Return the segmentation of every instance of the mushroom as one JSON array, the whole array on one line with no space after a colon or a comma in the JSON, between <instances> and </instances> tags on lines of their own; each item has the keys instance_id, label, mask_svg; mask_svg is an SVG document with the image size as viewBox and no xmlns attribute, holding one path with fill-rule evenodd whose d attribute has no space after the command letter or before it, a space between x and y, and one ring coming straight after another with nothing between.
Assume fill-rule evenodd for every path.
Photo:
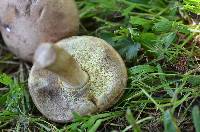
<instances>
[{"instance_id":1,"label":"mushroom","mask_svg":"<svg viewBox=\"0 0 200 132\"><path fill-rule=\"evenodd\" d=\"M0 29L4 40L10 50L11 51L20 58L31 62L35 51L39 44L45 42L51 42L53 43L63 38L68 37L75 35L78 31L79 27L79 20L78 11L74 0L0 0Z\"/></svg>"},{"instance_id":2,"label":"mushroom","mask_svg":"<svg viewBox=\"0 0 200 132\"><path fill-rule=\"evenodd\" d=\"M46 117L53 121L62 123L66 122L70 122L73 118L73 112L78 113L81 115L87 115L103 111L115 104L119 100L123 93L126 86L127 80L127 71L124 62L120 56L108 43L101 39L95 37L87 36L83 36L79 37L75 36L70 38L62 40L54 44L46 43L39 46L35 53L34 58L34 63L30 73L29 80L28 78L29 90L33 101L40 112Z\"/></svg>"}]
</instances>

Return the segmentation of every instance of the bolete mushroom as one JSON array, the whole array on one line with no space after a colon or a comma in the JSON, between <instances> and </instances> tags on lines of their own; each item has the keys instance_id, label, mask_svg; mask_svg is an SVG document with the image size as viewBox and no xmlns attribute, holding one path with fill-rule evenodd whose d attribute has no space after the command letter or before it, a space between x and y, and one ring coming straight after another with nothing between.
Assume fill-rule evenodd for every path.
<instances>
[{"instance_id":1,"label":"bolete mushroom","mask_svg":"<svg viewBox=\"0 0 200 132\"><path fill-rule=\"evenodd\" d=\"M33 54L40 43L47 42L51 42L53 43L63 38L72 36L76 34L79 28L79 18L77 8L74 0L0 0L0 27L3 38L9 49L20 58L28 61L32 61Z\"/></svg>"},{"instance_id":2,"label":"bolete mushroom","mask_svg":"<svg viewBox=\"0 0 200 132\"><path fill-rule=\"evenodd\" d=\"M81 115L87 115L93 113L100 112L110 107L118 101L122 95L126 86L127 80L127 71L124 63L122 59L118 53L107 43L103 40L95 37L85 36L79 37L73 37L66 39L60 41L55 44L48 44L48 43L40 45L38 49L36 50L34 58L34 64L31 70L30 75L28 82L29 86L29 90L32 97L33 101L40 112L45 116L51 120L58 122L70 122L73 118L73 112L79 113Z\"/></svg>"}]
</instances>

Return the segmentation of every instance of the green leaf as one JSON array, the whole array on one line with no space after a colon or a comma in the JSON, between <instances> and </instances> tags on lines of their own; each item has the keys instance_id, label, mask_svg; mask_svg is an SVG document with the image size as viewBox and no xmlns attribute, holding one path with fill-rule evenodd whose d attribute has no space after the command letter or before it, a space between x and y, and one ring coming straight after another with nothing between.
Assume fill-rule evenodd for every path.
<instances>
[{"instance_id":1,"label":"green leaf","mask_svg":"<svg viewBox=\"0 0 200 132\"><path fill-rule=\"evenodd\" d=\"M152 73L157 72L157 68L153 66L147 65L137 65L139 66L135 66L131 68L129 68L128 72L130 72L128 73L132 75L137 74L141 74Z\"/></svg>"},{"instance_id":2,"label":"green leaf","mask_svg":"<svg viewBox=\"0 0 200 132\"><path fill-rule=\"evenodd\" d=\"M0 74L0 83L1 83L7 86L11 85L13 82L12 78L9 76L3 73L4 74Z\"/></svg>"},{"instance_id":3,"label":"green leaf","mask_svg":"<svg viewBox=\"0 0 200 132\"><path fill-rule=\"evenodd\" d=\"M138 53L141 48L141 45L138 43L136 43L131 40L124 37L122 37L116 38L118 37L113 38L114 36L114 34L110 33L105 33L107 32L100 34L100 37L106 41L114 47L127 62L131 62L137 57Z\"/></svg>"},{"instance_id":4,"label":"green leaf","mask_svg":"<svg viewBox=\"0 0 200 132\"><path fill-rule=\"evenodd\" d=\"M104 32L100 34L100 38L101 38L107 42L111 45L114 46L115 44L112 38L114 37L114 34L113 34L109 32Z\"/></svg>"},{"instance_id":5,"label":"green leaf","mask_svg":"<svg viewBox=\"0 0 200 132\"><path fill-rule=\"evenodd\" d=\"M151 28L152 23L151 20L146 19L139 17L135 16L133 17L132 15L129 22L134 26L140 26L146 31Z\"/></svg>"},{"instance_id":6,"label":"green leaf","mask_svg":"<svg viewBox=\"0 0 200 132\"><path fill-rule=\"evenodd\" d=\"M200 114L199 107L198 106L194 106L192 110L192 117L193 121L196 131L196 132L200 132Z\"/></svg>"},{"instance_id":7,"label":"green leaf","mask_svg":"<svg viewBox=\"0 0 200 132\"><path fill-rule=\"evenodd\" d=\"M177 125L176 120L173 116L169 110L167 110L164 114L164 126L165 132L181 132Z\"/></svg>"},{"instance_id":8,"label":"green leaf","mask_svg":"<svg viewBox=\"0 0 200 132\"><path fill-rule=\"evenodd\" d=\"M141 48L141 45L139 43L135 43L130 40L126 39L122 39L124 40L121 40L117 42L116 42L115 46L117 47L115 47L123 58L125 58L127 62L131 62L137 57L138 53Z\"/></svg>"},{"instance_id":9,"label":"green leaf","mask_svg":"<svg viewBox=\"0 0 200 132\"><path fill-rule=\"evenodd\" d=\"M176 38L176 33L172 32L173 33L168 33L163 35L161 39L162 45L163 43L164 48L169 48L169 46L173 43Z\"/></svg>"},{"instance_id":10,"label":"green leaf","mask_svg":"<svg viewBox=\"0 0 200 132\"><path fill-rule=\"evenodd\" d=\"M167 32L171 31L173 23L174 22L167 20L169 19L164 18L160 19L157 23L155 23L152 29L157 33L166 32Z\"/></svg>"},{"instance_id":11,"label":"green leaf","mask_svg":"<svg viewBox=\"0 0 200 132\"><path fill-rule=\"evenodd\" d=\"M118 51L122 54L124 54L127 61L130 62L137 56L138 52L139 51L141 47L140 44L135 44L133 45L129 45L124 48L123 48L120 50Z\"/></svg>"},{"instance_id":12,"label":"green leaf","mask_svg":"<svg viewBox=\"0 0 200 132\"><path fill-rule=\"evenodd\" d=\"M192 86L199 86L200 84L200 75L195 75L193 76L189 76L188 81L191 85L192 83Z\"/></svg>"},{"instance_id":13,"label":"green leaf","mask_svg":"<svg viewBox=\"0 0 200 132\"><path fill-rule=\"evenodd\" d=\"M178 30L175 32L184 33L182 34L189 35L190 34L190 30L187 28L189 27L181 23L174 23L173 25L173 29L176 29L173 31Z\"/></svg>"},{"instance_id":14,"label":"green leaf","mask_svg":"<svg viewBox=\"0 0 200 132\"><path fill-rule=\"evenodd\" d=\"M138 40L144 48L151 49L153 48L156 42L158 37L153 33L145 32L147 33L141 33L140 36L139 40Z\"/></svg>"}]
</instances>

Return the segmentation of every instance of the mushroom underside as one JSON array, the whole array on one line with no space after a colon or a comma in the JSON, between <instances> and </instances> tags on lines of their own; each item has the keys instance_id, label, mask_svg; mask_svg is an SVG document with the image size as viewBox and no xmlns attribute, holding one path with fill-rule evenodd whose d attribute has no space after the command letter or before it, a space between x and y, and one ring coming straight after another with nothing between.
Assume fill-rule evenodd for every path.
<instances>
[{"instance_id":1,"label":"mushroom underside","mask_svg":"<svg viewBox=\"0 0 200 132\"><path fill-rule=\"evenodd\" d=\"M40 112L50 119L57 122L67 122L73 120L73 112L79 113L81 115L86 115L102 111L110 107L117 102L123 93L126 86L127 76L126 69L123 61L118 53L110 46L104 41L100 39L92 37L74 37L60 41L56 45L62 48L74 57L75 60L79 63L81 67L89 76L89 80L86 85L82 88L77 90L77 89L68 88L64 80L54 73L50 71L42 69L43 70L38 70L34 64L30 74L29 81L29 89L33 100Z\"/></svg>"}]
</instances>

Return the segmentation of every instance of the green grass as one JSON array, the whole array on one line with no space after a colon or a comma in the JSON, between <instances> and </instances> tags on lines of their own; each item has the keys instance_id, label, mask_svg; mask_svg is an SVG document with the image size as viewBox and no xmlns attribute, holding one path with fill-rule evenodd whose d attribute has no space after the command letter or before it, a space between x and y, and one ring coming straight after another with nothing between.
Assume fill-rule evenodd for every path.
<instances>
[{"instance_id":1,"label":"green grass","mask_svg":"<svg viewBox=\"0 0 200 132\"><path fill-rule=\"evenodd\" d=\"M1 72L7 74L0 74L0 81L1 85L0 92L0 130L5 131L64 131L79 132L86 131L90 132L101 131L120 131L125 132L132 131L136 132L147 131L163 131L167 132L190 131L200 131L200 113L199 109L200 93L200 70L199 66L200 60L200 55L199 44L193 41L200 29L198 25L191 25L188 20L191 19L183 5L175 0L83 0L76 0L80 11L81 24L80 35L91 35L99 37L110 43L122 56L126 64L128 71L128 84L124 95L118 103L111 108L104 112L93 115L82 117L74 112L74 122L65 124L59 124L49 121L40 114L32 102L27 89L27 81L28 75L31 65L17 59L9 52L1 40L0 68Z\"/></svg>"},{"instance_id":2,"label":"green grass","mask_svg":"<svg viewBox=\"0 0 200 132\"><path fill-rule=\"evenodd\" d=\"M200 0L184 0L184 9L192 12L198 14L200 14Z\"/></svg>"}]
</instances>

